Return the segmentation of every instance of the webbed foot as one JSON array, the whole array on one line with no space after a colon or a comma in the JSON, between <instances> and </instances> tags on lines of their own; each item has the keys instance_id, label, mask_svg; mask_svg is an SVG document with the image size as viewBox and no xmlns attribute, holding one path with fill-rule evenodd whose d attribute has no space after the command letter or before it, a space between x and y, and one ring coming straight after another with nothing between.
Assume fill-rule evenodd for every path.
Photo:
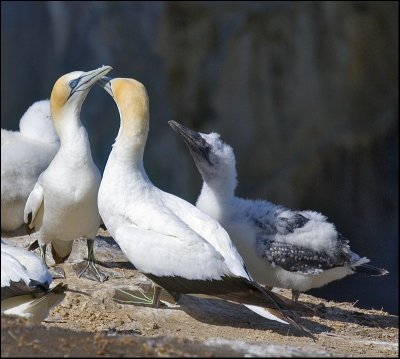
<instances>
[{"instance_id":1,"label":"webbed foot","mask_svg":"<svg viewBox=\"0 0 400 359\"><path fill-rule=\"evenodd\" d=\"M115 301L122 304L127 304L143 306L147 306L155 308L158 308L160 304L160 300L159 299L162 288L158 286L153 286L146 289L140 287L136 290L127 289L121 288L116 288L114 295L112 298Z\"/></svg>"},{"instance_id":2,"label":"webbed foot","mask_svg":"<svg viewBox=\"0 0 400 359\"><path fill-rule=\"evenodd\" d=\"M55 279L64 279L66 278L65 274L65 270L64 272L63 268L56 266L57 267L53 267L49 268L49 272L50 272L54 280Z\"/></svg>"},{"instance_id":3,"label":"webbed foot","mask_svg":"<svg viewBox=\"0 0 400 359\"><path fill-rule=\"evenodd\" d=\"M99 270L96 265L95 262L88 260L87 262L86 260L79 263L73 264L72 268L78 277L81 278L81 277L94 281L103 282L108 279L108 276Z\"/></svg>"}]
</instances>

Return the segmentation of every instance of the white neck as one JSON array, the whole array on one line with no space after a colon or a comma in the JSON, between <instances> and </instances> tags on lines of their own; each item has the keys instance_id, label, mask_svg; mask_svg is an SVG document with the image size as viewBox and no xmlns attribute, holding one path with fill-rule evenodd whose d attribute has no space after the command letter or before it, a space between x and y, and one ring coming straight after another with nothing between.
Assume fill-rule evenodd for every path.
<instances>
[{"instance_id":1,"label":"white neck","mask_svg":"<svg viewBox=\"0 0 400 359\"><path fill-rule=\"evenodd\" d=\"M140 138L132 137L129 139L125 136L121 136L120 131L113 146L113 151L115 154L116 158L122 165L126 165L135 170L140 170L143 166L143 159L145 143L147 141L141 141Z\"/></svg>"},{"instance_id":2,"label":"white neck","mask_svg":"<svg viewBox=\"0 0 400 359\"><path fill-rule=\"evenodd\" d=\"M54 120L54 126L58 135L60 139L61 144L69 142L72 140L82 126L80 119L80 110L74 110L64 109L60 116L61 117Z\"/></svg>"},{"instance_id":3,"label":"white neck","mask_svg":"<svg viewBox=\"0 0 400 359\"><path fill-rule=\"evenodd\" d=\"M120 133L119 133L111 151L110 160L112 157L113 168L117 167L124 175L129 177L131 181L134 181L138 184L142 182L151 183L145 171L143 163L143 158L145 143L140 137L131 137L131 141L127 141L125 136L120 136Z\"/></svg>"},{"instance_id":4,"label":"white neck","mask_svg":"<svg viewBox=\"0 0 400 359\"><path fill-rule=\"evenodd\" d=\"M218 177L210 177L204 180L205 176L203 176L203 186L199 197L196 204L199 209L208 214L217 220L222 220L223 216L227 214L226 210L235 198L235 190L237 185L236 176L236 170L231 173L226 173Z\"/></svg>"},{"instance_id":5,"label":"white neck","mask_svg":"<svg viewBox=\"0 0 400 359\"><path fill-rule=\"evenodd\" d=\"M80 111L65 111L61 119L57 119L54 124L57 133L60 139L60 151L64 153L68 153L73 157L75 161L81 158L84 158L86 162L88 157L91 162L92 160L90 145L88 138L87 133L80 120L79 115Z\"/></svg>"}]
</instances>

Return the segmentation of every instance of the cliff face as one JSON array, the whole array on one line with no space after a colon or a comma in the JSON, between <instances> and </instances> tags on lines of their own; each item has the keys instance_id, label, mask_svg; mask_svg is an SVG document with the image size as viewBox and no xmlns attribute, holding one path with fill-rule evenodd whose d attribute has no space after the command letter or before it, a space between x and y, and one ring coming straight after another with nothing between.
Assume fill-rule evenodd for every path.
<instances>
[{"instance_id":1,"label":"cliff face","mask_svg":"<svg viewBox=\"0 0 400 359\"><path fill-rule=\"evenodd\" d=\"M3 128L17 128L19 118L30 104L49 95L55 79L65 72L92 69L105 63L114 66L111 76L134 77L147 85L151 105L151 130L145 155L146 167L151 177L161 188L194 202L200 188L200 177L182 141L169 128L167 121L173 119L204 132L216 131L234 148L238 162L239 195L252 198L265 198L294 208L313 209L323 212L351 242L353 250L370 258L373 263L392 271L388 277L374 278L356 275L315 292L339 300L360 300L360 304L397 312L398 254L398 2L209 2L187 2L132 3L126 2L78 2L2 3L1 123ZM94 89L85 102L82 115L90 136L93 156L99 167L103 168L118 128L118 113L112 100L99 89Z\"/></svg>"}]
</instances>

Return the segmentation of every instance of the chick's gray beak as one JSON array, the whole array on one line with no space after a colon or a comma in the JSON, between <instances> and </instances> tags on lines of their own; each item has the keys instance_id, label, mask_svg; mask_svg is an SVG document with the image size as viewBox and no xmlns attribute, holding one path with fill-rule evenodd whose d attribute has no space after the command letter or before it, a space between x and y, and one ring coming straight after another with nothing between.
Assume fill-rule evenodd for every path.
<instances>
[{"instance_id":1,"label":"chick's gray beak","mask_svg":"<svg viewBox=\"0 0 400 359\"><path fill-rule=\"evenodd\" d=\"M200 133L190 129L175 121L171 120L168 122L172 129L183 137L184 140L192 154L195 153L200 155L205 158L210 165L213 166L209 156L210 150L210 146L203 138Z\"/></svg>"},{"instance_id":2,"label":"chick's gray beak","mask_svg":"<svg viewBox=\"0 0 400 359\"><path fill-rule=\"evenodd\" d=\"M113 97L113 93L111 85L111 82L112 78L105 76L102 77L102 78L98 80L97 84L99 85L110 94L111 97Z\"/></svg>"}]
</instances>

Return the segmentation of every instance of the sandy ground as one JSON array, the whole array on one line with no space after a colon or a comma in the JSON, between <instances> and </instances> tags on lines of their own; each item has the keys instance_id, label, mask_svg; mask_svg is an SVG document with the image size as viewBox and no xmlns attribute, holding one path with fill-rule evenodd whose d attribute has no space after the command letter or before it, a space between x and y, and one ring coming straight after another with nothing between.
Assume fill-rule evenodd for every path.
<instances>
[{"instance_id":1,"label":"sandy ground","mask_svg":"<svg viewBox=\"0 0 400 359\"><path fill-rule=\"evenodd\" d=\"M52 310L46 321L33 327L23 320L2 318L1 356L195 356L355 356L398 357L398 317L381 311L360 309L355 304L329 302L303 293L299 300L318 310L315 316L308 316L298 313L293 316L314 335L314 339L303 335L285 325L262 318L240 305L216 299L205 299L186 295L181 297L178 305L173 304L165 293L162 298L169 300L158 309L117 303L112 300L115 288L137 289L137 285L150 284L149 280L133 268L107 232L100 230L95 249L96 257L108 266L109 279L103 283L78 278L72 268L73 263L81 261L87 254L85 241L77 240L70 258L63 266L67 279L57 279L53 283L66 282L70 288L82 291L86 294L68 292L63 302ZM5 239L22 246L28 245L35 237L23 236L13 236ZM289 291L276 290L284 295L290 296ZM50 257L48 263L53 263Z\"/></svg>"}]
</instances>

